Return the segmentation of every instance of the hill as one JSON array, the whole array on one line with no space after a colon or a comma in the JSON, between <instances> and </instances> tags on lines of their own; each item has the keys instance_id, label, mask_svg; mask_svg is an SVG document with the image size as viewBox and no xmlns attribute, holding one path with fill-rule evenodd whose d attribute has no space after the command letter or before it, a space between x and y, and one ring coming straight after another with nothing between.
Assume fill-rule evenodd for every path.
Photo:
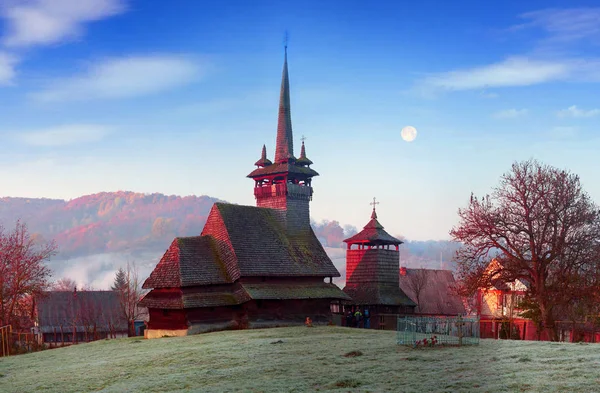
<instances>
[{"instance_id":1,"label":"hill","mask_svg":"<svg viewBox=\"0 0 600 393\"><path fill-rule=\"evenodd\" d=\"M104 192L80 197L69 201L52 199L20 198L0 198L0 224L10 228L18 218L28 225L30 231L43 239L54 239L59 247L59 254L50 262L55 278L69 276L83 285L90 285L99 289L107 288L112 281L115 270L125 265L127 261L136 261L140 268L140 274L144 279L156 264L161 255L176 236L194 236L201 232L212 205L219 199L207 196L180 196L119 191L115 192ZM450 267L449 260L457 246L447 241L431 241L423 242L407 240L402 247L401 258L403 264L415 267ZM341 224L337 221L312 222L317 236L341 273L345 274L345 245L343 239L356 233L357 229L351 226ZM342 286L345 277L337 280Z\"/></svg>"},{"instance_id":2,"label":"hill","mask_svg":"<svg viewBox=\"0 0 600 393\"><path fill-rule=\"evenodd\" d=\"M37 233L46 239L54 239L58 243L60 252L59 260L88 255L124 251L136 251L161 250L176 236L188 236L200 233L212 204L219 199L203 196L169 196L157 193L147 194L120 191L118 192L106 192L84 196L69 201L48 199L22 198L0 198L0 222L7 227L19 219L26 223L32 233Z\"/></svg>"},{"instance_id":3,"label":"hill","mask_svg":"<svg viewBox=\"0 0 600 393\"><path fill-rule=\"evenodd\" d=\"M496 340L483 340L478 347L414 349L395 345L395 332L322 326L313 328L302 327L221 332L177 338L146 340L135 338L102 341L7 358L0 360L0 391L17 393L39 391L64 393L98 391L107 392L216 392L231 391L290 392L327 391L380 392L384 391L405 392L517 392L521 391L566 392L596 392L600 381L600 358L597 345ZM344 356L354 351L361 351L361 356Z\"/></svg>"}]
</instances>

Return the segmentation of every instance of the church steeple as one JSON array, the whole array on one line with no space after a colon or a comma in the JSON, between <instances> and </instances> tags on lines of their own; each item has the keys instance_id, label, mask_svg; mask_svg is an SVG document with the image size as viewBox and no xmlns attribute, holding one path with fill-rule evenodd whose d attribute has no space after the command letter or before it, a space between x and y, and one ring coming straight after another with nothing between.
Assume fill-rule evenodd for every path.
<instances>
[{"instance_id":1,"label":"church steeple","mask_svg":"<svg viewBox=\"0 0 600 393\"><path fill-rule=\"evenodd\" d=\"M276 142L275 163L284 163L296 160L293 154L293 140L290 103L290 93L288 69L287 56L287 44L285 47L284 62L280 92L277 134Z\"/></svg>"},{"instance_id":2,"label":"church steeple","mask_svg":"<svg viewBox=\"0 0 600 393\"><path fill-rule=\"evenodd\" d=\"M280 94L279 111L276 142L275 157L272 163L266 158L266 150L263 146L262 158L254 164L259 166L247 176L255 181L254 192L257 206L276 210L288 233L296 235L309 233L311 229L310 223L309 204L313 196L312 178L319 175L314 169L310 168L312 162L306 156L306 151L303 142L300 159L294 158L292 128L290 110L290 94L286 46Z\"/></svg>"}]
</instances>

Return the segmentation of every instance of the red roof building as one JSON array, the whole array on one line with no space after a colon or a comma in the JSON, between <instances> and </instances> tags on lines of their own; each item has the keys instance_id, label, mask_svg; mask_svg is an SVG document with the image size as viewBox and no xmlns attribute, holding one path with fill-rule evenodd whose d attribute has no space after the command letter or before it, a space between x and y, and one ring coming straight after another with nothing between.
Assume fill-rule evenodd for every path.
<instances>
[{"instance_id":1,"label":"red roof building","mask_svg":"<svg viewBox=\"0 0 600 393\"><path fill-rule=\"evenodd\" d=\"M415 314L426 316L447 317L455 317L459 315L465 316L466 312L463 300L454 290L456 283L452 271L448 270L430 269L411 269L403 267L400 270L400 288L416 303Z\"/></svg>"},{"instance_id":2,"label":"red roof building","mask_svg":"<svg viewBox=\"0 0 600 393\"><path fill-rule=\"evenodd\" d=\"M395 324L396 314L412 314L416 305L402 290L399 285L399 247L402 241L388 234L378 221L375 206L372 212L371 219L361 232L343 241L347 243L346 266L346 285L343 291L353 299L344 303L345 312L358 309L362 312L368 308L371 319L370 328L383 328L380 324L384 323L383 315L391 315L390 322ZM389 325L384 328L393 328Z\"/></svg>"},{"instance_id":3,"label":"red roof building","mask_svg":"<svg viewBox=\"0 0 600 393\"><path fill-rule=\"evenodd\" d=\"M144 283L143 288L152 289L139 304L149 309L148 328L145 332L146 337L161 337L165 335L180 335L215 330L300 324L309 316L314 322L327 321L331 318L330 301L348 299L347 295L332 283L332 278L340 275L310 227L309 204L313 196L312 178L319 174L312 169L303 144L300 159L294 157L287 55L286 50L281 86L275 157L273 162L268 159L265 145L254 171L247 176L255 182L254 191L257 207L220 203L214 204L200 236L175 239L149 277Z\"/></svg>"}]
</instances>

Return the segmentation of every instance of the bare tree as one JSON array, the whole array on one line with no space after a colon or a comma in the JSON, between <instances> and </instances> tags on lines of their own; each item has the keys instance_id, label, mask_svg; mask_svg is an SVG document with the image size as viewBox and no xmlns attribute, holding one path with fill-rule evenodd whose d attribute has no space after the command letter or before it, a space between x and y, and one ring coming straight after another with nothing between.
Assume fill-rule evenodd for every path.
<instances>
[{"instance_id":1,"label":"bare tree","mask_svg":"<svg viewBox=\"0 0 600 393\"><path fill-rule=\"evenodd\" d=\"M414 295L417 306L418 311L421 312L422 310L422 297L424 289L428 286L429 282L429 276L426 270L422 268L418 269L411 269L411 272L407 273L407 286Z\"/></svg>"},{"instance_id":2,"label":"bare tree","mask_svg":"<svg viewBox=\"0 0 600 393\"><path fill-rule=\"evenodd\" d=\"M77 287L77 283L72 279L68 277L63 277L55 282L51 285L51 289L55 291L72 291Z\"/></svg>"},{"instance_id":3,"label":"bare tree","mask_svg":"<svg viewBox=\"0 0 600 393\"><path fill-rule=\"evenodd\" d=\"M449 232L454 240L464 244L456 256L463 293L472 293L478 288L489 288L492 280L499 279L507 283L519 279L530 285L525 299L532 317L538 319L538 328L546 330L553 340L559 338L555 324L556 313L568 294L579 285L580 280L594 263L600 240L600 212L582 188L578 176L567 171L544 165L534 160L512 164L512 170L501 177L500 185L484 198L478 199L472 195L467 207L459 210L460 223ZM485 270L494 256L498 261L497 268Z\"/></svg>"},{"instance_id":4,"label":"bare tree","mask_svg":"<svg viewBox=\"0 0 600 393\"><path fill-rule=\"evenodd\" d=\"M6 232L4 228L0 226L0 326L11 324L16 328L23 328L27 326L20 326L16 317L17 312L25 303L39 295L49 287L48 280L51 274L50 270L44 263L56 254L57 245L53 242L42 244L37 244L29 233L25 224L18 221L12 231Z\"/></svg>"},{"instance_id":5,"label":"bare tree","mask_svg":"<svg viewBox=\"0 0 600 393\"><path fill-rule=\"evenodd\" d=\"M137 263L128 261L124 271L125 275L125 285L118 289L123 315L128 325L129 336L135 335L134 326L134 321L139 318L141 312L137 305L140 299L145 292L142 288L142 284L139 278Z\"/></svg>"}]
</instances>

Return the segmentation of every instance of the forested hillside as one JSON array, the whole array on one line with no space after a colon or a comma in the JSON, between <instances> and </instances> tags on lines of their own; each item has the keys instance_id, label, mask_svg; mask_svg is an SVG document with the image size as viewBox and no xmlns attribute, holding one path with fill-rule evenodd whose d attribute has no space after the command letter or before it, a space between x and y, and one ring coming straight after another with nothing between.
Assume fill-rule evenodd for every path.
<instances>
[{"instance_id":1,"label":"forested hillside","mask_svg":"<svg viewBox=\"0 0 600 393\"><path fill-rule=\"evenodd\" d=\"M43 239L56 241L60 252L50 263L55 278L67 276L76 279L80 284L104 288L111 282L114 271L129 261L136 261L140 266L140 275L145 279L175 236L192 236L200 234L213 203L219 200L208 196L169 196L157 193L149 194L118 191L88 195L68 201L49 199L21 198L0 198L0 224L10 228L18 218L27 224L30 232ZM401 264L415 267L451 268L450 260L457 246L447 241L412 241L404 239L406 243L401 246ZM323 221L312 224L316 234L342 275L337 282L343 285L345 278L345 246L343 239L356 233L357 228L334 221Z\"/></svg>"}]
</instances>

